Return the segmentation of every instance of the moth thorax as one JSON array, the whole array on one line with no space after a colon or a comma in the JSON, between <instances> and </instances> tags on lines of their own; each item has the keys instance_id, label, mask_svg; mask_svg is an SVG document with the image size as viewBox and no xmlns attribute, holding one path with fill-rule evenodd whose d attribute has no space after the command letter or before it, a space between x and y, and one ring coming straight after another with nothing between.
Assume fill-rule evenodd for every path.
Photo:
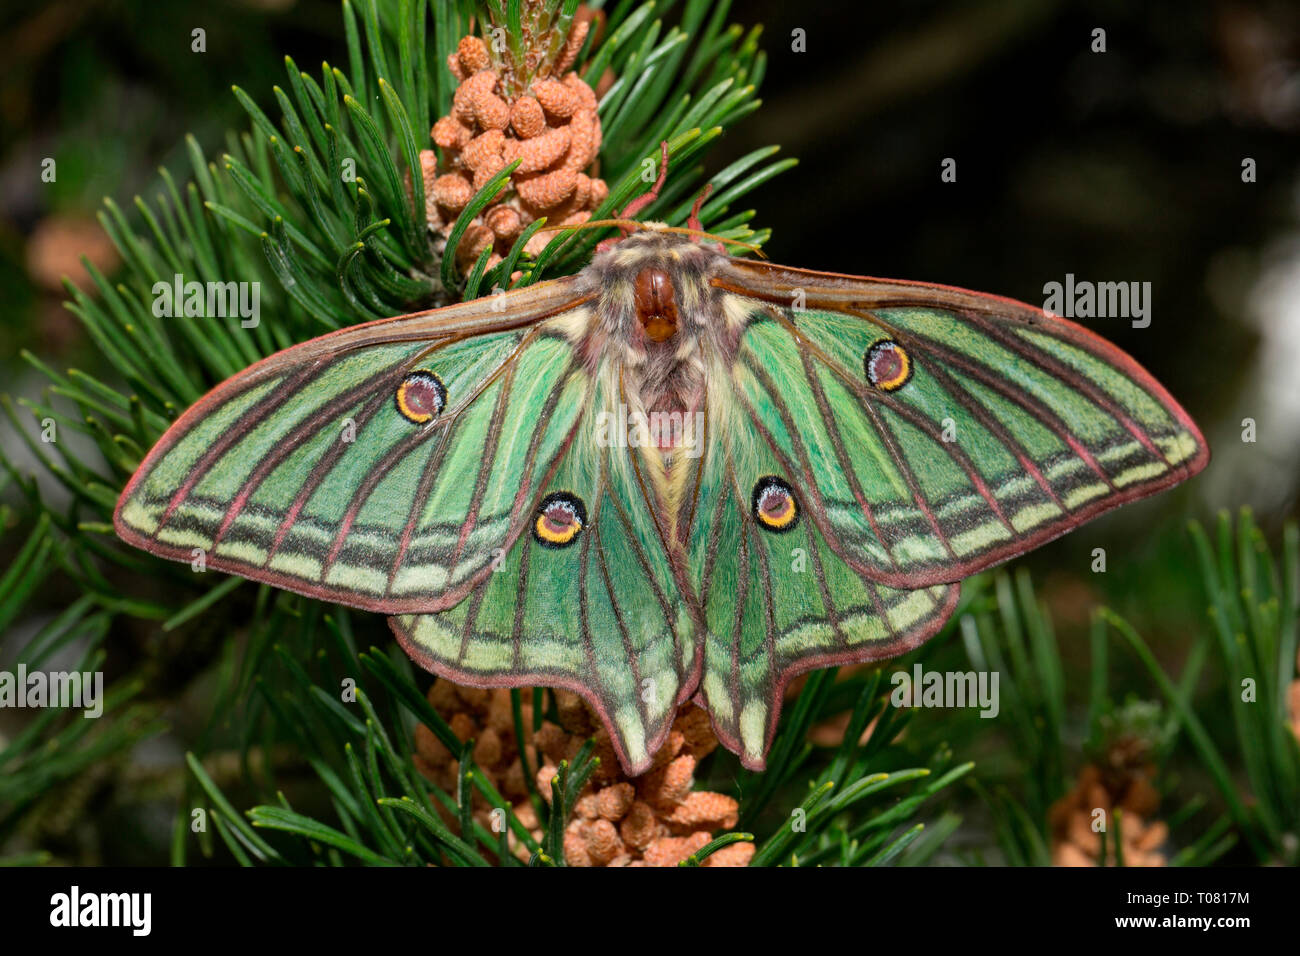
<instances>
[{"instance_id":1,"label":"moth thorax","mask_svg":"<svg viewBox=\"0 0 1300 956\"><path fill-rule=\"evenodd\" d=\"M638 319L648 339L657 343L665 342L674 335L677 329L678 319L674 289L670 275L663 269L648 265L637 274L634 289L634 302Z\"/></svg>"}]
</instances>

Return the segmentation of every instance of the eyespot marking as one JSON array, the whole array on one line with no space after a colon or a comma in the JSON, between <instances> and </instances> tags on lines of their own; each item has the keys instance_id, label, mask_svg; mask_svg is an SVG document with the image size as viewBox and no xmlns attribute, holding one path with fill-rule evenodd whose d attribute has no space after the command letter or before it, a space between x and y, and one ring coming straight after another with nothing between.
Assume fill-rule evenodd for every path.
<instances>
[{"instance_id":1,"label":"eyespot marking","mask_svg":"<svg viewBox=\"0 0 1300 956\"><path fill-rule=\"evenodd\" d=\"M893 340L885 339L874 343L866 353L864 359L864 367L866 376L871 385L883 391L890 392L902 387L910 379L913 369L910 355L903 347Z\"/></svg>"},{"instance_id":2,"label":"eyespot marking","mask_svg":"<svg viewBox=\"0 0 1300 956\"><path fill-rule=\"evenodd\" d=\"M781 478L769 475L759 479L754 488L752 496L752 512L755 519L761 527L774 532L783 533L791 530L797 525L799 518L799 510L792 487Z\"/></svg>"},{"instance_id":3,"label":"eyespot marking","mask_svg":"<svg viewBox=\"0 0 1300 956\"><path fill-rule=\"evenodd\" d=\"M438 417L445 408L447 395L445 386L439 377L431 371L421 369L409 373L399 385L394 395L395 405L402 416L413 423L424 424Z\"/></svg>"},{"instance_id":4,"label":"eyespot marking","mask_svg":"<svg viewBox=\"0 0 1300 956\"><path fill-rule=\"evenodd\" d=\"M533 525L533 536L542 546L550 548L562 548L572 544L584 529L587 517L584 503L579 497L568 492L558 491L547 495L539 505Z\"/></svg>"}]
</instances>

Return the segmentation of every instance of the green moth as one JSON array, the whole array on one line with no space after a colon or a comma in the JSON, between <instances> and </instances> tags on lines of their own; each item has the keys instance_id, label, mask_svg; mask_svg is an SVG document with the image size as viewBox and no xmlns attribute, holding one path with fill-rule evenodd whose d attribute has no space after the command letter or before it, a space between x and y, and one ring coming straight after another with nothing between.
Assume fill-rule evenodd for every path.
<instances>
[{"instance_id":1,"label":"green moth","mask_svg":"<svg viewBox=\"0 0 1300 956\"><path fill-rule=\"evenodd\" d=\"M347 328L274 354L220 385L182 415L150 452L119 498L114 526L125 541L167 558L189 561L200 548L209 566L310 596L387 614L401 646L425 669L472 686L546 685L577 690L600 712L627 773L642 773L665 737L678 704L693 697L709 711L720 739L750 768L763 768L788 680L811 668L894 657L929 639L954 610L960 579L1058 536L1103 511L1183 481L1208 463L1207 443L1183 409L1132 359L1083 328L1018 302L944 286L833 275L731 257L693 232L643 223L577 274L498 296Z\"/></svg>"}]
</instances>

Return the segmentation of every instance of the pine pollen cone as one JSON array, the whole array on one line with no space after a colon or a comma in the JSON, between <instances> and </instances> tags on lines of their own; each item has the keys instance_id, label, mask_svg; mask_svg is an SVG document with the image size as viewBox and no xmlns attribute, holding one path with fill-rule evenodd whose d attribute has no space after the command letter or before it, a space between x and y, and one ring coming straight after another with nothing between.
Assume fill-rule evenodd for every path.
<instances>
[{"instance_id":1,"label":"pine pollen cone","mask_svg":"<svg viewBox=\"0 0 1300 956\"><path fill-rule=\"evenodd\" d=\"M578 18L553 62L548 64L542 36L528 52L522 69L493 52L480 36L464 36L446 63L459 82L450 113L438 119L430 131L435 149L420 153L428 227L445 240L469 201L504 167L519 160L506 185L473 222L456 251L458 269L467 274L484 250L490 246L489 267L508 254L522 230L543 216L549 225L575 225L585 221L608 195L607 183L591 174L600 154L601 130L596 93L572 68L590 28L590 21ZM524 252L536 256L553 237L538 232L526 244Z\"/></svg>"},{"instance_id":2,"label":"pine pollen cone","mask_svg":"<svg viewBox=\"0 0 1300 956\"><path fill-rule=\"evenodd\" d=\"M719 745L706 712L690 703L680 708L667 739L647 773L633 779L625 778L604 726L579 695L563 690L548 691L558 722L543 720L521 755L515 733L510 692L504 689L476 690L439 679L431 687L427 698L461 742L474 739L475 772L484 775L511 804L513 814L537 841L544 836L522 772L527 766L534 775L535 792L549 804L553 798L551 783L562 761L572 761L588 737L594 737L600 762L573 807L563 837L565 859L570 866L674 866L708 844L714 836L738 826L739 807L735 797L694 789L696 766ZM457 757L424 724L416 727L414 764L431 782L453 793L458 780ZM747 866L754 853L753 843L734 843L703 859L703 866ZM482 827L490 826L492 809L484 799L475 798L473 817ZM531 849L512 832L507 835L512 853L527 861ZM532 695L521 693L523 727L532 727ZM458 825L454 814L446 810L443 820L450 826Z\"/></svg>"}]
</instances>

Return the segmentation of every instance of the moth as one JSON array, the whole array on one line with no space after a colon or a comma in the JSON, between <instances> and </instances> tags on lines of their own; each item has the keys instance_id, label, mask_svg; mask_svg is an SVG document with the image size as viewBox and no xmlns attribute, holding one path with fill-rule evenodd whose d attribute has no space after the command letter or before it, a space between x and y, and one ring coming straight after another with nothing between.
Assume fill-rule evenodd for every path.
<instances>
[{"instance_id":1,"label":"moth","mask_svg":"<svg viewBox=\"0 0 1300 956\"><path fill-rule=\"evenodd\" d=\"M1079 326L1010 299L939 285L822 273L729 255L699 232L629 221L625 237L604 247L580 273L497 296L346 328L274 354L216 387L176 421L146 457L121 494L113 521L123 540L160 556L189 562L200 548L209 566L302 594L385 614L404 651L426 670L478 687L541 685L576 690L600 713L626 773L648 768L680 704L693 697L710 715L719 738L748 768L762 769L789 680L810 669L893 658L932 637L955 609L960 579L1031 549L1116 506L1179 483L1205 467L1209 450L1196 425L1156 380L1119 349Z\"/></svg>"}]
</instances>

